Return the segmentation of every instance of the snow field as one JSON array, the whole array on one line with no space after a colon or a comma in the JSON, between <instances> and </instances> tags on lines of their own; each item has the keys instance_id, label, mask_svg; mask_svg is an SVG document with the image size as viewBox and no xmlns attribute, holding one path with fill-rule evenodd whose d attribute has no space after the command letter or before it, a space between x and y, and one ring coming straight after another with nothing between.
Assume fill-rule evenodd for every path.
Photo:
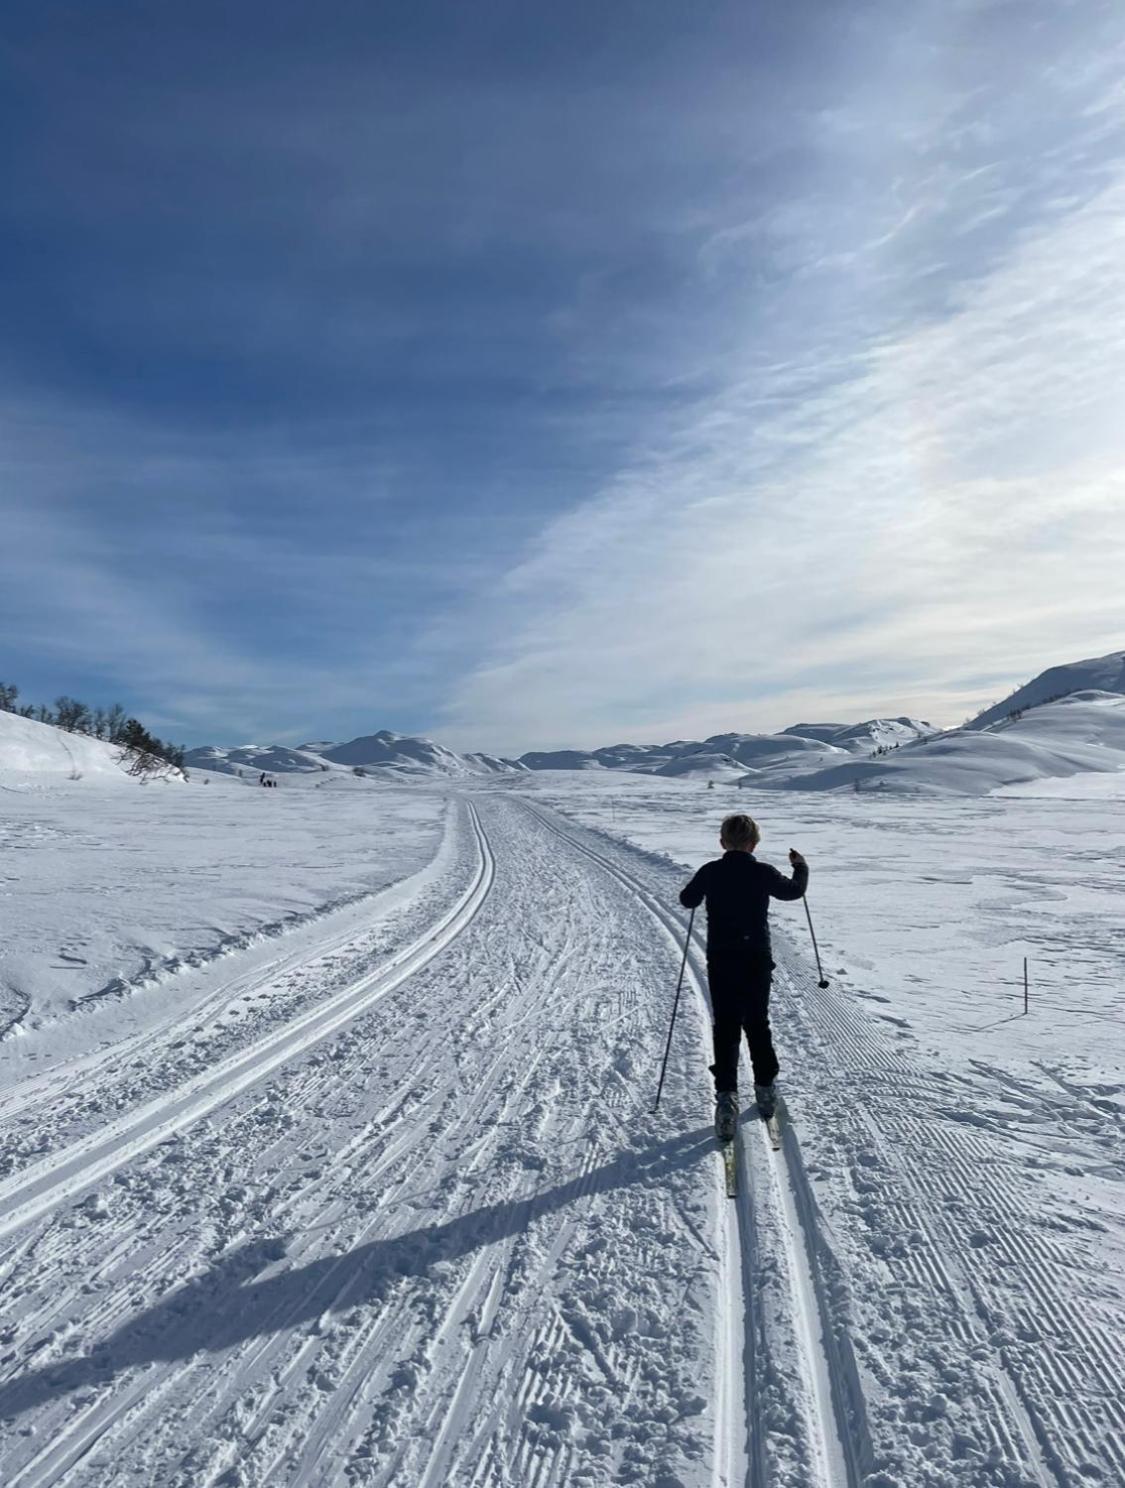
<instances>
[{"instance_id":1,"label":"snow field","mask_svg":"<svg viewBox=\"0 0 1125 1488\"><path fill-rule=\"evenodd\" d=\"M832 986L817 990L799 906L775 906L775 1017L786 1097L784 1150L772 1152L759 1122L743 1116L740 1199L726 1200L711 1130L703 943L694 944L661 1112L649 1116L687 921L674 899L686 875L674 862L621 839L643 818L649 849L700 835L684 856L708 856L720 792L639 780L634 804L584 777L511 793L494 787L452 803L438 856L391 893L232 956L221 980L212 965L177 976L178 1011L155 989L78 1018L102 1042L49 1057L50 1025L19 1040L42 1057L0 1102L8 1206L31 1187L34 1201L0 1236L0 1482L106 1488L361 1484L395 1488L613 1488L1085 1488L1125 1477L1122 1406L1122 1082L1054 1045L1047 1057L1015 1057L1003 1027L937 1050L885 953L850 976L836 970L844 937L818 916ZM901 842L902 807L870 824L845 814L835 829L861 861L864 830ZM939 819L939 835L970 832L977 815ZM1039 905L1049 876L1038 866L1026 901ZM158 1011L138 1027L130 1010L153 995ZM893 861L884 883L908 883L910 862Z\"/></svg>"},{"instance_id":2,"label":"snow field","mask_svg":"<svg viewBox=\"0 0 1125 1488\"><path fill-rule=\"evenodd\" d=\"M0 1236L13 1232L90 1183L100 1181L132 1159L220 1107L243 1090L362 1014L445 947L476 912L490 888L495 867L474 808L468 807L481 858L472 882L454 905L420 940L408 945L376 969L321 1000L308 1011L289 1017L279 1028L260 1035L249 1046L216 1063L208 1061L204 1068L119 1120L104 1125L92 1135L71 1143L66 1149L0 1185Z\"/></svg>"},{"instance_id":3,"label":"snow field","mask_svg":"<svg viewBox=\"0 0 1125 1488\"><path fill-rule=\"evenodd\" d=\"M833 933L825 905L830 898L813 845L826 834L791 819L771 858L792 840L810 852L818 931L833 949L875 911L884 921L879 957L846 975L826 956L832 986L821 992L810 969L805 924L775 905L775 1013L791 1127L804 1161L786 1168L827 1326L824 1337L838 1419L852 1419L842 1438L856 1449L859 1479L870 1488L1107 1484L1125 1481L1125 1415L1118 1382L1125 1376L1125 1226L1120 1198L1125 1169L1120 1042L1111 1040L1115 1003L1098 1002L1099 980L1068 990L1071 1010L1089 1008L1088 1020L1054 1006L1016 1041L1008 1018L977 1014L984 1028L939 1042L919 1009L919 978L935 972L914 946L896 887L913 881L908 865L894 861L883 869L884 894L868 907L853 889L850 918ZM1109 866L1097 849L1099 830L1113 843L1113 822L1012 813L996 840L973 837L981 809L968 805L917 825L934 843L954 839L976 869L983 855L1006 861L1008 893L994 913L1012 920L1059 882L1072 910L1076 966L1083 968L1081 942L1097 925L1106 987L1119 996L1122 982L1112 983L1113 923L1090 913L1097 899L1067 893L1074 866L1108 888ZM649 792L637 811L622 793L610 804L583 779L548 797L585 821L602 823L605 841L623 832L695 862L713 852L709 839L726 805L714 790L695 806L694 847L682 852L690 804ZM850 839L849 865L887 824L849 812L836 826L833 847ZM974 925L944 900L950 957L960 952ZM1036 929L1065 953L1065 919L1051 900ZM958 861L948 853L938 872L958 883ZM862 883L879 883L879 863L868 859ZM669 888L686 876L665 863ZM1024 837L1029 819L1039 824L1039 839ZM1052 858L1045 863L1040 843L1048 833ZM1006 807L985 815L993 831ZM897 809L885 822L908 826Z\"/></svg>"},{"instance_id":4,"label":"snow field","mask_svg":"<svg viewBox=\"0 0 1125 1488\"><path fill-rule=\"evenodd\" d=\"M436 792L405 788L269 791L220 776L208 785L156 782L145 787L123 776L124 788L105 789L91 780L55 780L34 790L0 792L0 1036L0 1067L14 1054L9 1039L17 1033L34 1035L19 1057L27 1061L38 1046L54 1057L65 1042L81 1049L104 1023L107 1038L120 1038L122 1005L100 1010L99 1003L131 1004L138 1017L143 1007L182 1000L179 977L238 955L259 943L275 946L306 924L317 934L324 915L355 905L424 869L433 859L442 835L443 797ZM60 731L36 724L50 736Z\"/></svg>"}]
</instances>

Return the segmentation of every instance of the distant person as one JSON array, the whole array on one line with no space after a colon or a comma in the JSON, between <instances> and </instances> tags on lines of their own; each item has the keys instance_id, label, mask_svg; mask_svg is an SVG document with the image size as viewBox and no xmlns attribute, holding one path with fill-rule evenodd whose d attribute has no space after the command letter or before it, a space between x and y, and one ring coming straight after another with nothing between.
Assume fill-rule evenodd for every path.
<instances>
[{"instance_id":1,"label":"distant person","mask_svg":"<svg viewBox=\"0 0 1125 1488\"><path fill-rule=\"evenodd\" d=\"M760 839L759 827L749 816L734 813L723 820L720 835L723 857L704 863L680 894L680 903L691 910L707 901L707 965L713 1020L714 1076L716 1100L716 1133L721 1142L733 1140L738 1118L737 1064L742 1031L747 1036L759 1113L767 1119L773 1115L776 1103L774 1084L779 1068L769 1023L769 1001L773 968L768 923L769 898L792 901L805 895L809 869L803 856L793 848L788 855L794 872L791 879L753 856Z\"/></svg>"}]
</instances>

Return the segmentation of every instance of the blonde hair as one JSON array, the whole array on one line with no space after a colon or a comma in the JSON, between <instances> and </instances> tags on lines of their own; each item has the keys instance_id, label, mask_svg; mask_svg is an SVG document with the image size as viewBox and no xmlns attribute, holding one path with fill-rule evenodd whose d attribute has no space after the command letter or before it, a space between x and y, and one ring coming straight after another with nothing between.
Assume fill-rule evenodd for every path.
<instances>
[{"instance_id":1,"label":"blonde hair","mask_svg":"<svg viewBox=\"0 0 1125 1488\"><path fill-rule=\"evenodd\" d=\"M720 841L723 847L730 850L753 850L760 840L760 831L754 820L745 814L731 814L724 819L721 826Z\"/></svg>"}]
</instances>

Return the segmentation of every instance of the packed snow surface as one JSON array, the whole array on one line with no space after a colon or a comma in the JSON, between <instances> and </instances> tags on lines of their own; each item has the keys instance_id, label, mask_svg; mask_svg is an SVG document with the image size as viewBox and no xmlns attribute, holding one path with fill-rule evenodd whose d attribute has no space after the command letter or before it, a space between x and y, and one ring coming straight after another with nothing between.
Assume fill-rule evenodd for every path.
<instances>
[{"instance_id":1,"label":"packed snow surface","mask_svg":"<svg viewBox=\"0 0 1125 1488\"><path fill-rule=\"evenodd\" d=\"M1125 832L1122 801L778 793L603 769L387 787L345 774L285 777L275 792L223 775L171 789L103 790L61 774L0 795L4 911L31 1004L0 1045L0 1479L6 1487L535 1488L1065 1488L1122 1482L1125 1288L1122 872ZM774 1024L783 1066L782 1151L774 1152L749 1111L740 1127L740 1198L725 1199L711 1127L704 953L693 943L660 1112L650 1113L687 923L676 897L690 870L715 853L718 820L740 807L760 817L769 861L798 845L812 863L809 897L830 987L819 989L802 904L776 905ZM1023 1013L1023 957L1030 963L1030 1011Z\"/></svg>"}]
</instances>

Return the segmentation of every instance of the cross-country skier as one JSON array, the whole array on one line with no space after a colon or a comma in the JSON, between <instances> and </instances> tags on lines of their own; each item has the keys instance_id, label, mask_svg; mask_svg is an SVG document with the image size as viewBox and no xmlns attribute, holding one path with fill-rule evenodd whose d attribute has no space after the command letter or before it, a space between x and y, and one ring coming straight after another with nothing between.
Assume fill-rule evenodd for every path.
<instances>
[{"instance_id":1,"label":"cross-country skier","mask_svg":"<svg viewBox=\"0 0 1125 1488\"><path fill-rule=\"evenodd\" d=\"M713 1019L714 1075L716 1098L716 1133L721 1141L733 1140L737 1123L737 1062L742 1031L747 1034L758 1108L764 1118L772 1116L775 1106L774 1081L779 1070L769 1024L769 999L773 966L768 925L769 898L793 901L804 896L808 879L808 864L795 848L788 853L793 872L791 879L753 856L760 839L759 827L748 815L734 814L722 821L720 840L724 855L703 865L679 895L681 903L690 910L707 901L707 965Z\"/></svg>"}]
</instances>

